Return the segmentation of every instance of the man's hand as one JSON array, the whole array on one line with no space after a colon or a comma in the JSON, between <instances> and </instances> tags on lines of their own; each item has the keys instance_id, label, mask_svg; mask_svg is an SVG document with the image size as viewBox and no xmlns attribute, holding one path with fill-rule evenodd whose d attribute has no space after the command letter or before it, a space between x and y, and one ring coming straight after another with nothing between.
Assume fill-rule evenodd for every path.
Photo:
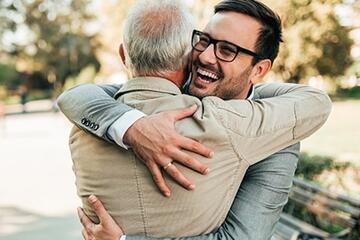
<instances>
[{"instance_id":1,"label":"man's hand","mask_svg":"<svg viewBox=\"0 0 360 240\"><path fill-rule=\"evenodd\" d=\"M168 111L152 115L142 118L137 121L128 129L123 138L124 142L133 148L134 152L144 163L149 169L157 186L164 195L170 197L170 189L166 184L162 175L160 167L162 168L176 181L182 186L189 190L193 190L196 186L182 174L172 162L175 161L200 173L206 175L209 171L207 167L181 150L188 150L206 157L211 158L214 153L209 149L198 142L192 139L187 138L180 135L175 131L175 122L190 116L197 110L197 105L191 107L178 110Z\"/></svg>"},{"instance_id":2,"label":"man's hand","mask_svg":"<svg viewBox=\"0 0 360 240\"><path fill-rule=\"evenodd\" d=\"M89 204L100 220L100 224L94 224L85 214L81 208L78 208L78 215L81 223L84 228L82 231L82 234L85 240L119 240L122 235L125 235L121 229L113 219L108 213L99 199L95 195L91 195L88 199Z\"/></svg>"}]
</instances>

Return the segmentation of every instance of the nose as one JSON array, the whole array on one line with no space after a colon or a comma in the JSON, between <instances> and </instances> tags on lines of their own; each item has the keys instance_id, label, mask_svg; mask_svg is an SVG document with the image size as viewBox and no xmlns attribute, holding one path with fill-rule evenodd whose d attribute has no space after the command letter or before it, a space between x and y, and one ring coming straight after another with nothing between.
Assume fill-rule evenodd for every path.
<instances>
[{"instance_id":1,"label":"nose","mask_svg":"<svg viewBox=\"0 0 360 240\"><path fill-rule=\"evenodd\" d=\"M200 62L206 65L208 64L212 64L212 65L216 64L217 60L216 56L215 55L215 51L214 46L215 48L214 44L210 44L199 56L199 58Z\"/></svg>"}]
</instances>

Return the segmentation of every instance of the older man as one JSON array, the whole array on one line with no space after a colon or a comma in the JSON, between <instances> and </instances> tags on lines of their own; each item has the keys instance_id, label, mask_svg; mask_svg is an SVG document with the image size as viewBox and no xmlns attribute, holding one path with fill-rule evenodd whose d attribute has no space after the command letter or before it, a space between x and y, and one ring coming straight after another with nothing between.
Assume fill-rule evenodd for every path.
<instances>
[{"instance_id":1,"label":"older man","mask_svg":"<svg viewBox=\"0 0 360 240\"><path fill-rule=\"evenodd\" d=\"M192 80L188 89L191 94L203 98L201 102L195 98L181 94L176 88L181 86L185 75L183 58L186 52L186 46L181 40L187 33L179 31L178 24L189 27L179 5L166 1L155 1L152 6L151 1L144 9L140 3L130 11L124 36L124 45L120 52L124 62L133 74L134 79L125 84L116 95L118 101L139 109L147 114L188 106L194 103L200 107L193 117L179 122L176 129L184 135L196 139L215 149L215 157L208 162L211 169L209 176L204 177L196 175L179 165L175 166L171 161L158 163L171 175L177 175L178 168L190 175L197 184L196 191L186 193L174 184L172 198L165 200L160 197L149 180L150 176L130 152L121 151L77 130L72 131L71 145L79 194L84 197L92 193L99 195L117 222L122 224L126 233L138 233L151 236L183 236L207 233L221 224L235 196L235 201L225 222L235 229L229 230L227 224L212 235L204 236L204 239L228 236L238 239L242 236L255 239L264 239L268 238L286 199L296 161L285 162L279 156L259 161L309 135L324 123L330 111L330 101L326 95L309 87L293 85L262 85L252 91L252 84L261 80L270 69L278 51L281 33L279 19L270 9L255 1L223 1L217 5L214 16L203 32L193 30ZM80 126L84 124L87 130L103 128L102 133L110 126L108 134L118 143L117 123L97 107L102 106L106 110L111 106L124 108L123 104L117 106L109 99L97 102L102 93L78 98L76 92L86 92L89 86L72 90L60 98L60 105L67 115ZM263 185L254 189L248 186L236 193L242 179L249 166L258 164L249 178L258 179ZM136 139L137 129L148 128L141 124L126 132L133 146L146 148L145 139ZM253 95L265 98L275 95L279 97L253 101L228 99L244 99ZM293 160L294 150L288 149L282 153ZM74 114L74 104L81 109L80 114ZM261 230L256 233L251 230L260 226L255 221L260 221ZM189 184L183 179L182 184L192 189L194 184ZM87 111L92 111L95 120L90 120ZM241 219L241 213L245 213L250 219ZM85 107L91 103L91 110ZM252 198L259 199L252 204ZM251 209L258 204L259 209ZM156 167L151 170L156 174ZM275 177L268 172L274 172Z\"/></svg>"}]
</instances>

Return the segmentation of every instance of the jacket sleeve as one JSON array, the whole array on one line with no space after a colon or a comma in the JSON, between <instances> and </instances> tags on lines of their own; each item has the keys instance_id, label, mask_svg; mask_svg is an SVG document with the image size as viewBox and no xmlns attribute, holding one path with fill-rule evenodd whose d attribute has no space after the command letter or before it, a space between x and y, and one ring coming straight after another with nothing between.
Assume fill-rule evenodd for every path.
<instances>
[{"instance_id":1,"label":"jacket sleeve","mask_svg":"<svg viewBox=\"0 0 360 240\"><path fill-rule=\"evenodd\" d=\"M317 130L325 123L331 111L331 100L324 92L309 86L294 84L283 84L272 83L259 86L255 90L264 98L253 101L247 100L236 100L224 101L215 97L210 97L205 101L210 101L214 105L216 117L226 130L233 145L234 151L238 154L240 158L246 161L251 165L273 154L286 147L298 142L314 133Z\"/></svg>"},{"instance_id":2,"label":"jacket sleeve","mask_svg":"<svg viewBox=\"0 0 360 240\"><path fill-rule=\"evenodd\" d=\"M113 142L107 135L108 128L119 118L125 113L133 109L127 105L117 102L114 98L115 93L120 89L121 85L106 85L82 84L63 92L58 98L58 105L60 109L68 119L80 128L84 130L108 141Z\"/></svg>"}]
</instances>

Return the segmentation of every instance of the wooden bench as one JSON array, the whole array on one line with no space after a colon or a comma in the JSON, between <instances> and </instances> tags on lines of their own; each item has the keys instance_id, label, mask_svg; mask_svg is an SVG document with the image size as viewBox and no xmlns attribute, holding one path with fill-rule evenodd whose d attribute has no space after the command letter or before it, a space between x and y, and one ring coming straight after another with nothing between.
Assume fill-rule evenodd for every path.
<instances>
[{"instance_id":1,"label":"wooden bench","mask_svg":"<svg viewBox=\"0 0 360 240\"><path fill-rule=\"evenodd\" d=\"M289 240L304 239L308 240L323 239L343 239L360 240L360 200L332 192L325 189L314 183L295 178L292 190L289 196L289 202L285 207L279 222L276 227L272 240ZM307 217L307 222L299 219L299 215Z\"/></svg>"}]
</instances>

